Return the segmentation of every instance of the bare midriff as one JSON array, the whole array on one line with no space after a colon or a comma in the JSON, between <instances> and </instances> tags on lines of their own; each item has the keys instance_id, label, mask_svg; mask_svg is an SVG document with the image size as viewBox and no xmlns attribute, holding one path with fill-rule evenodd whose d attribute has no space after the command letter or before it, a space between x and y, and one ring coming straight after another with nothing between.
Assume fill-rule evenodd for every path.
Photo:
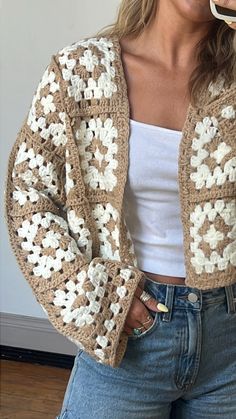
<instances>
[{"instance_id":1,"label":"bare midriff","mask_svg":"<svg viewBox=\"0 0 236 419\"><path fill-rule=\"evenodd\" d=\"M170 276L158 274L150 273L152 272L143 271L148 277L157 282L162 282L160 283L179 285L184 285L185 283L185 277L180 277Z\"/></svg>"}]
</instances>

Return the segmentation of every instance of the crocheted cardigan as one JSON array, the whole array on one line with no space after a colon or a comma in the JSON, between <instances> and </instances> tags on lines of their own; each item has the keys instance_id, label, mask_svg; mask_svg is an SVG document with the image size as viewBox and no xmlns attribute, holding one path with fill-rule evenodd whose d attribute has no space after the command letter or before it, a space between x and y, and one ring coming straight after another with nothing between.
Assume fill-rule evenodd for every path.
<instances>
[{"instance_id":1,"label":"crocheted cardigan","mask_svg":"<svg viewBox=\"0 0 236 419\"><path fill-rule=\"evenodd\" d=\"M131 236L125 222L122 204L128 168L129 108L127 89L118 37L114 36L107 38L100 36L81 40L63 48L52 56L37 87L28 113L19 131L9 157L5 194L5 209L10 241L21 270L54 327L99 362L114 367L118 367L125 353L128 337L123 328L138 282L146 276L138 267ZM203 290L233 284L236 280L236 153L235 83L229 86L222 77L216 82L210 84L198 107L189 106L180 144L178 162L178 174L187 286L192 286Z\"/></svg>"}]
</instances>

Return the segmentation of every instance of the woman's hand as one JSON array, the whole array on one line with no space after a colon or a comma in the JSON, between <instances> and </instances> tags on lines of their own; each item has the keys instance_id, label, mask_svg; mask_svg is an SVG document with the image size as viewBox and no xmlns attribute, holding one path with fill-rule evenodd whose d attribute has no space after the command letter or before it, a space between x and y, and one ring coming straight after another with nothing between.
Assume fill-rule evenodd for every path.
<instances>
[{"instance_id":1,"label":"woman's hand","mask_svg":"<svg viewBox=\"0 0 236 419\"><path fill-rule=\"evenodd\" d=\"M154 320L153 319L148 310L149 309L159 312L168 311L167 307L162 304L160 304L158 302L155 298L151 297L148 301L143 302L140 300L140 296L143 292L145 280L139 283L136 289L132 303L125 322L124 331L129 335L133 335L133 328L143 327L141 331L145 331L145 330L150 328ZM159 308L156 307L159 304ZM147 319L149 315L150 319ZM142 323L146 323L143 326Z\"/></svg>"},{"instance_id":2,"label":"woman's hand","mask_svg":"<svg viewBox=\"0 0 236 419\"><path fill-rule=\"evenodd\" d=\"M213 0L213 2L217 5L236 11L236 0ZM225 21L228 26L232 29L236 30L236 22Z\"/></svg>"}]
</instances>

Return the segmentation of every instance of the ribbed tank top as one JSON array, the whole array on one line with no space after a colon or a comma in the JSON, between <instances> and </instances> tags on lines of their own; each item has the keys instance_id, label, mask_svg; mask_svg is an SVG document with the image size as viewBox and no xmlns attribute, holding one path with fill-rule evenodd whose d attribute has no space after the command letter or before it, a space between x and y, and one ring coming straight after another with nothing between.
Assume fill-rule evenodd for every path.
<instances>
[{"instance_id":1,"label":"ribbed tank top","mask_svg":"<svg viewBox=\"0 0 236 419\"><path fill-rule=\"evenodd\" d=\"M147 124L130 119L129 158L128 175L124 193L124 216L133 241L139 269L153 273L181 277L185 277L183 242L183 231L180 216L180 206L178 188L178 157L180 140L182 136L182 132Z\"/></svg>"}]
</instances>

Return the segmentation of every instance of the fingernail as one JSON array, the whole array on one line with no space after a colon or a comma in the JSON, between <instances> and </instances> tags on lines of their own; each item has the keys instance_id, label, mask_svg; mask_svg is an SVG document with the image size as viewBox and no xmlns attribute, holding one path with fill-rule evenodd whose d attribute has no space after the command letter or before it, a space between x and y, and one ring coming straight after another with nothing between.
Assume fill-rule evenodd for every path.
<instances>
[{"instance_id":1,"label":"fingernail","mask_svg":"<svg viewBox=\"0 0 236 419\"><path fill-rule=\"evenodd\" d=\"M229 25L230 25L234 22L230 21L225 20L225 23Z\"/></svg>"},{"instance_id":2,"label":"fingernail","mask_svg":"<svg viewBox=\"0 0 236 419\"><path fill-rule=\"evenodd\" d=\"M168 312L169 311L168 307L161 303L158 303L157 305L157 309L163 312Z\"/></svg>"}]
</instances>

